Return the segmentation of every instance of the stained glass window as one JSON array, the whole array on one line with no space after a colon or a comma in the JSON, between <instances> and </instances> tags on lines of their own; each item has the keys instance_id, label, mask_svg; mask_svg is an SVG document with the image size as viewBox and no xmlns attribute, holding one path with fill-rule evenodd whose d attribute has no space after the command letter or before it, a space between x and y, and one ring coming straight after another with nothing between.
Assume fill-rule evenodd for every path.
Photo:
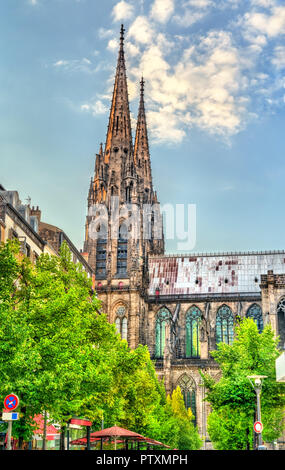
<instances>
[{"instance_id":1,"label":"stained glass window","mask_svg":"<svg viewBox=\"0 0 285 470\"><path fill-rule=\"evenodd\" d=\"M155 353L155 357L157 358L161 358L164 356L164 352L166 339L166 328L167 324L169 324L171 318L171 314L168 309L164 308L161 308L157 314L156 321L156 336Z\"/></svg>"},{"instance_id":2,"label":"stained glass window","mask_svg":"<svg viewBox=\"0 0 285 470\"><path fill-rule=\"evenodd\" d=\"M248 318L252 318L255 322L258 328L260 334L262 332L263 328L263 322L262 315L262 311L260 306L256 304L254 304L249 307L249 308L246 315L247 317Z\"/></svg>"},{"instance_id":3,"label":"stained glass window","mask_svg":"<svg viewBox=\"0 0 285 470\"><path fill-rule=\"evenodd\" d=\"M233 343L234 335L234 318L231 309L226 305L222 305L218 310L216 320L216 344L223 342L230 345Z\"/></svg>"},{"instance_id":4,"label":"stained glass window","mask_svg":"<svg viewBox=\"0 0 285 470\"><path fill-rule=\"evenodd\" d=\"M185 406L187 410L190 408L194 417L194 423L196 426L196 387L194 379L186 374L183 374L179 379L176 385L180 387L184 400Z\"/></svg>"},{"instance_id":5,"label":"stained glass window","mask_svg":"<svg viewBox=\"0 0 285 470\"><path fill-rule=\"evenodd\" d=\"M123 317L125 315L126 309L124 306L120 306L120 308L119 306L116 312L118 316L119 315L121 317Z\"/></svg>"},{"instance_id":6,"label":"stained glass window","mask_svg":"<svg viewBox=\"0 0 285 470\"><path fill-rule=\"evenodd\" d=\"M186 315L186 357L200 357L200 348L199 331L199 327L201 320L201 312L199 308L193 305L188 311Z\"/></svg>"}]
</instances>

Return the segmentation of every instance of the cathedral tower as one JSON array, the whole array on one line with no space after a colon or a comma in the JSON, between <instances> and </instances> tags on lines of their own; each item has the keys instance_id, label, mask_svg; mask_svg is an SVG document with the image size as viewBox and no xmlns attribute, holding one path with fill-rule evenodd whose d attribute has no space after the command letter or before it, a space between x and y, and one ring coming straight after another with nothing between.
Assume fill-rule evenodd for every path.
<instances>
[{"instance_id":1,"label":"cathedral tower","mask_svg":"<svg viewBox=\"0 0 285 470\"><path fill-rule=\"evenodd\" d=\"M88 214L86 220L86 228L84 248L89 263L95 272L95 288L103 304L102 310L108 314L109 322L116 322L117 327L123 337L128 340L131 347L136 347L140 342L144 342L143 333L144 306L148 285L148 254L162 254L164 250L162 219L156 194L153 189L144 100L144 79L140 84L140 98L135 141L133 146L124 50L124 28L122 24L120 36L120 44L105 147L101 143L95 162L94 175L91 179L88 197Z\"/></svg>"}]
</instances>

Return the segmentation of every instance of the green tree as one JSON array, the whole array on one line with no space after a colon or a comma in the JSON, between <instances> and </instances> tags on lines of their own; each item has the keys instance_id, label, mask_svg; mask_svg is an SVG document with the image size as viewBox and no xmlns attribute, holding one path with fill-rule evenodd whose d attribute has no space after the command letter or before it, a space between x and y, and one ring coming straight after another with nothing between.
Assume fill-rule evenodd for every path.
<instances>
[{"instance_id":1,"label":"green tree","mask_svg":"<svg viewBox=\"0 0 285 470\"><path fill-rule=\"evenodd\" d=\"M105 315L98 313L100 304L91 287L91 282L79 264L73 264L67 245L63 243L59 256L40 255L35 267L27 258L19 255L19 246L14 242L0 245L0 398L11 392L18 393L21 405L21 420L13 425L13 435L21 440L29 440L33 432L33 416L40 414L49 417L49 421L58 422L64 431L67 422L72 415L83 416L90 419L98 430L103 414L106 428L115 424L123 426L176 448L198 448L200 443L190 415L186 412L181 392L176 391L171 399L167 400L164 385L158 379L146 345L131 351L126 341L121 339L114 325L109 324Z\"/></svg>"},{"instance_id":2,"label":"green tree","mask_svg":"<svg viewBox=\"0 0 285 470\"><path fill-rule=\"evenodd\" d=\"M82 414L91 419L96 419L102 407L114 399L113 377L115 368L115 358L110 352L111 347L119 349L123 347L113 325L108 324L105 316L98 314L99 302L95 294L91 290L91 282L80 266L73 263L67 246L63 244L59 258L42 254L35 267L25 258L18 256L18 247L9 243L0 247L0 275L1 279L0 300L0 396L4 396L12 391L18 394L21 404L22 418L14 427L14 435L28 438L32 433L31 423L34 415L47 412L51 418L63 426L72 415Z\"/></svg>"},{"instance_id":3,"label":"green tree","mask_svg":"<svg viewBox=\"0 0 285 470\"><path fill-rule=\"evenodd\" d=\"M236 326L236 338L231 346L224 343L220 343L217 350L211 353L214 358L220 366L222 374L221 379L216 383L208 374L201 374L208 391L205 400L209 402L213 410L208 419L208 432L215 448L224 450L245 449L252 448L253 438L253 423L255 418L256 404L256 398L255 393L247 377L251 375L263 375L267 376L263 384L261 399L261 408L262 420L264 428L263 437L265 441L270 442L278 438L282 433L283 427L282 420L285 402L285 385L276 382L275 361L280 353L277 348L278 340L274 338L274 333L270 325L266 326L260 335L257 326L252 319L244 319Z\"/></svg>"},{"instance_id":4,"label":"green tree","mask_svg":"<svg viewBox=\"0 0 285 470\"><path fill-rule=\"evenodd\" d=\"M12 392L17 393L21 400L22 394L30 384L33 377L33 371L38 360L38 353L32 348L32 340L29 333L29 327L26 321L26 317L23 311L20 307L24 300L24 290L21 289L22 279L28 277L29 267L29 263L19 255L19 243L16 241L9 241L5 244L0 244L0 396L3 403L4 396ZM32 432L31 427L32 420L29 418L13 425L14 434L18 435L17 431L26 438L30 437Z\"/></svg>"},{"instance_id":5,"label":"green tree","mask_svg":"<svg viewBox=\"0 0 285 470\"><path fill-rule=\"evenodd\" d=\"M183 450L197 450L202 446L202 441L196 428L193 423L194 418L190 408L186 410L182 393L179 386L173 391L172 395L167 397L167 402L170 407L175 418L177 423L176 430L175 442L178 449Z\"/></svg>"}]
</instances>

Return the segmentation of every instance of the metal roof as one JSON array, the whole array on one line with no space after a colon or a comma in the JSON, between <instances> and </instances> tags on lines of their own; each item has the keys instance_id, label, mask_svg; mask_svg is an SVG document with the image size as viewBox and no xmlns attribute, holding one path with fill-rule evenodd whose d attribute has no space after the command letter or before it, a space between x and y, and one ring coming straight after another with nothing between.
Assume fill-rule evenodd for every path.
<instances>
[{"instance_id":1,"label":"metal roof","mask_svg":"<svg viewBox=\"0 0 285 470\"><path fill-rule=\"evenodd\" d=\"M164 296L185 295L214 294L219 294L260 293L260 286L261 276L271 270L276 274L285 274L285 250L278 251L231 253L213 253L184 255L160 256L154 256L149 258L149 274L150 278L149 295L155 295L156 289L159 288L159 295Z\"/></svg>"}]
</instances>

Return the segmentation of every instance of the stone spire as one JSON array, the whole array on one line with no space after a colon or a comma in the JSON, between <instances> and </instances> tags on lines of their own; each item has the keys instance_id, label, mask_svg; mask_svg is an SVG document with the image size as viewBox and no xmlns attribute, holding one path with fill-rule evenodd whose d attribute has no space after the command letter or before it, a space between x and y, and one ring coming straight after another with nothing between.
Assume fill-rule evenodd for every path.
<instances>
[{"instance_id":1,"label":"stone spire","mask_svg":"<svg viewBox=\"0 0 285 470\"><path fill-rule=\"evenodd\" d=\"M126 71L124 51L124 28L121 24L120 43L120 47L118 57L114 87L111 107L105 149L105 163L109 164L112 152L122 150L126 153L132 153L132 144L131 121L130 117L128 93Z\"/></svg>"},{"instance_id":2,"label":"stone spire","mask_svg":"<svg viewBox=\"0 0 285 470\"><path fill-rule=\"evenodd\" d=\"M152 182L149 150L144 103L144 80L142 79L140 85L140 100L135 145L135 156L133 147L124 50L124 28L122 24L120 36L120 44L110 114L104 151L102 144L96 158L94 176L90 183L88 198L88 213L86 221L86 231L84 247L84 252L88 254L88 261L98 276L106 280L111 284L111 279L123 279L134 287L142 286L142 282L146 283L147 274L143 267L143 263L149 253L163 253L164 241L154 240L154 218L150 218L150 237L146 239L142 237L127 240L110 236L112 232L108 230L108 236L104 238L105 242L97 245L97 238L93 236L94 230L94 215L92 206L98 203L104 204L110 216L112 207L113 197L118 198L120 207L123 207L125 203L134 204L139 208L139 216L137 222L140 234L143 235L143 204L153 204L154 196ZM123 221L119 220L120 225ZM114 227L115 231L117 223Z\"/></svg>"},{"instance_id":3,"label":"stone spire","mask_svg":"<svg viewBox=\"0 0 285 470\"><path fill-rule=\"evenodd\" d=\"M138 164L138 159L142 153L149 156L149 152L148 137L147 130L145 113L144 98L144 87L145 83L143 77L142 78L140 84L140 99L138 115L137 121L137 125L135 141L134 150L134 157L136 165Z\"/></svg>"},{"instance_id":4,"label":"stone spire","mask_svg":"<svg viewBox=\"0 0 285 470\"><path fill-rule=\"evenodd\" d=\"M137 174L138 174L143 185L141 189L144 195L144 200L147 194L149 198L152 197L152 181L151 170L150 157L147 128L145 111L144 98L144 88L145 82L142 77L140 84L140 100L138 113L136 133L134 149L134 160Z\"/></svg>"}]
</instances>

